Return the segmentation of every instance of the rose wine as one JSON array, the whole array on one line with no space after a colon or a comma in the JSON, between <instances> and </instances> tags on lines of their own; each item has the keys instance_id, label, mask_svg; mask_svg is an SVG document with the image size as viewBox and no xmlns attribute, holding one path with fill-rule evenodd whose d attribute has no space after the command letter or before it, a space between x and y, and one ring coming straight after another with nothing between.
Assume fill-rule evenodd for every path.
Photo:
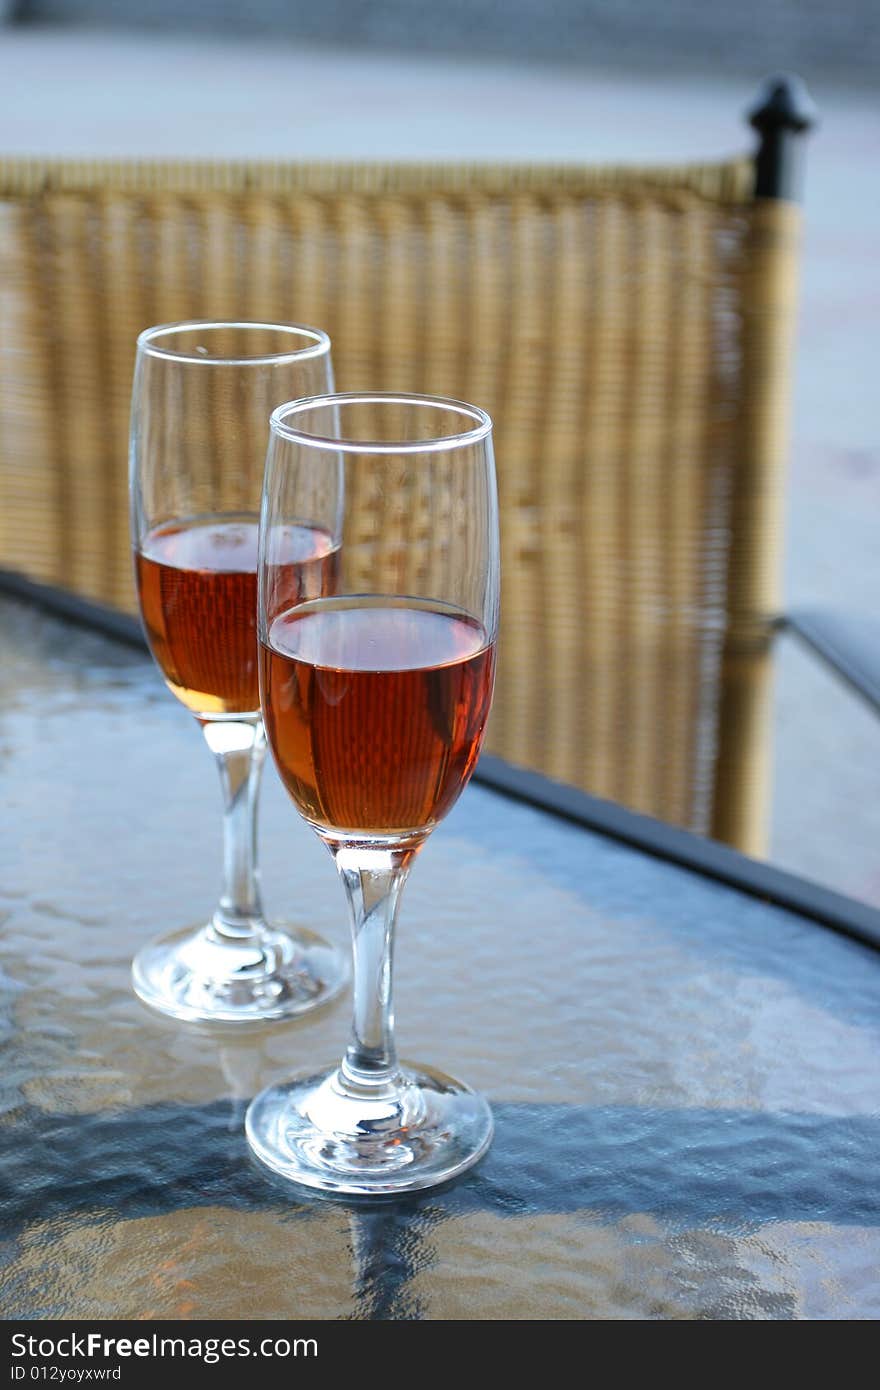
<instances>
[{"instance_id":1,"label":"rose wine","mask_svg":"<svg viewBox=\"0 0 880 1390\"><path fill-rule=\"evenodd\" d=\"M164 524L148 534L136 554L136 578L143 620L151 650L173 693L196 715L243 714L259 711L256 625L258 520L250 514L197 518ZM275 576L275 595L289 604L335 592L339 551L328 532L312 525L287 525L275 545L281 577Z\"/></svg>"},{"instance_id":2,"label":"rose wine","mask_svg":"<svg viewBox=\"0 0 880 1390\"><path fill-rule=\"evenodd\" d=\"M318 600L278 615L270 625L267 644L261 644L260 659L264 716L269 741L284 783L302 814L320 829L373 835L428 831L446 814L467 782L476 763L491 702L495 651L480 623L460 609L432 601L369 595Z\"/></svg>"}]
</instances>

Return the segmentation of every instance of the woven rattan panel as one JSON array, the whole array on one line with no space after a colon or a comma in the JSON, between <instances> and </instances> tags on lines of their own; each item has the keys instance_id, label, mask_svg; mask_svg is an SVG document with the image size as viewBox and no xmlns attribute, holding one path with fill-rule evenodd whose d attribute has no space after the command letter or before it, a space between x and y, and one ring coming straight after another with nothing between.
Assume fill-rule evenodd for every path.
<instances>
[{"instance_id":1,"label":"woven rattan panel","mask_svg":"<svg viewBox=\"0 0 880 1390\"><path fill-rule=\"evenodd\" d=\"M711 797L732 493L743 396L742 314L752 216L746 164L652 172L489 168L336 168L39 165L0 162L0 464L3 491L0 564L126 608L133 603L126 510L127 417L135 338L148 324L190 318L250 318L314 323L330 331L338 387L426 391L473 400L494 416L502 518L504 579L500 677L489 747L503 756L670 820L704 829Z\"/></svg>"}]
</instances>

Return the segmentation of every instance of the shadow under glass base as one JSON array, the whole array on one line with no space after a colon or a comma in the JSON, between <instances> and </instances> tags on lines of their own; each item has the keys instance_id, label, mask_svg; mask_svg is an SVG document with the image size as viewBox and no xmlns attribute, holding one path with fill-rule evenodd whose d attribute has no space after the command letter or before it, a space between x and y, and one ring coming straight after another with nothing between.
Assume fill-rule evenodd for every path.
<instances>
[{"instance_id":1,"label":"shadow under glass base","mask_svg":"<svg viewBox=\"0 0 880 1390\"><path fill-rule=\"evenodd\" d=\"M235 942L218 940L211 925L183 928L150 942L133 958L132 979L135 992L144 1003L163 1013L182 1020L209 1023L262 1022L296 1017L331 1000L346 983L348 972L346 957L316 934L304 928L275 924L264 928L258 940Z\"/></svg>"},{"instance_id":2,"label":"shadow under glass base","mask_svg":"<svg viewBox=\"0 0 880 1390\"><path fill-rule=\"evenodd\" d=\"M398 1084L377 1095L352 1094L343 1081L339 1070L289 1081L267 1088L253 1100L246 1114L246 1135L256 1156L270 1168L300 1185L330 1193L380 1196L428 1188L444 1182L472 1166L487 1151L493 1135L493 1120L487 1101L464 1084L426 1067L403 1063L398 1074Z\"/></svg>"}]
</instances>

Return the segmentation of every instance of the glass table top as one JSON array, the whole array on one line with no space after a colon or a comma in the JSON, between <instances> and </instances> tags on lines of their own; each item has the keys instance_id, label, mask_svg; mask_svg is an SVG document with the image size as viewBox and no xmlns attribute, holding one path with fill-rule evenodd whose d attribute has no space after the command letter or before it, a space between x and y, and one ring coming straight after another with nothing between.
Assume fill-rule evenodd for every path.
<instances>
[{"instance_id":1,"label":"glass table top","mask_svg":"<svg viewBox=\"0 0 880 1390\"><path fill-rule=\"evenodd\" d=\"M487 1093L496 1115L496 1141L481 1165L447 1188L384 1204L320 1202L271 1177L249 1157L241 1126L247 1100L267 1081L336 1060L347 1034L347 996L310 1020L245 1033L180 1025L150 1013L132 995L128 972L133 951L156 931L199 919L213 900L220 859L218 787L199 733L143 655L9 599L0 603L3 798L0 873L3 1062L0 1183L4 1228L3 1304L6 1317L523 1318L866 1318L879 1316L880 1205L875 1178L880 1125L880 956L791 913L473 784L417 861L403 901L396 969L396 1010L402 1055L450 1070ZM345 946L343 899L327 852L303 825L268 768L262 806L263 880L269 911L296 917Z\"/></svg>"}]
</instances>

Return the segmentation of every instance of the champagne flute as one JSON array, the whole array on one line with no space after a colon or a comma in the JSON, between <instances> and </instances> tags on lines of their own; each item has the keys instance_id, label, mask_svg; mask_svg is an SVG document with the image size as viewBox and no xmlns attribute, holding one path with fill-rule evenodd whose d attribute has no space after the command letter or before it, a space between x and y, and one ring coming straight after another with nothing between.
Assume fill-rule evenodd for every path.
<instances>
[{"instance_id":1,"label":"champagne flute","mask_svg":"<svg viewBox=\"0 0 880 1390\"><path fill-rule=\"evenodd\" d=\"M256 811L266 741L259 708L256 626L258 513L267 420L273 407L291 394L332 389L330 341L324 332L293 325L191 322L148 328L138 339L133 394L130 451L131 517L137 588L145 635L168 687L198 721L219 769L224 806L223 881L219 903L209 921L161 935L137 953L132 970L135 991L148 1005L180 1019L207 1022L257 1022L294 1016L329 999L344 983L346 972L342 956L308 929L266 923L262 908L256 850ZM336 534L304 516L291 518L279 542L277 586L292 601L333 593L338 569Z\"/></svg>"},{"instance_id":2,"label":"champagne flute","mask_svg":"<svg viewBox=\"0 0 880 1390\"><path fill-rule=\"evenodd\" d=\"M301 1184L328 1192L378 1195L433 1186L475 1163L491 1141L492 1117L486 1101L463 1084L427 1066L397 1061L392 1008L392 950L401 891L415 856L457 799L476 765L492 697L499 604L498 517L490 419L482 410L456 401L406 395L348 394L294 401L273 412L261 514L258 609L261 700L269 743L283 781L298 810L330 850L348 898L354 956L354 1016L350 1042L339 1067L267 1088L250 1105L245 1125L252 1148L263 1163ZM340 575L334 595L290 598L279 578L286 530L301 516L311 516L340 542Z\"/></svg>"}]
</instances>

